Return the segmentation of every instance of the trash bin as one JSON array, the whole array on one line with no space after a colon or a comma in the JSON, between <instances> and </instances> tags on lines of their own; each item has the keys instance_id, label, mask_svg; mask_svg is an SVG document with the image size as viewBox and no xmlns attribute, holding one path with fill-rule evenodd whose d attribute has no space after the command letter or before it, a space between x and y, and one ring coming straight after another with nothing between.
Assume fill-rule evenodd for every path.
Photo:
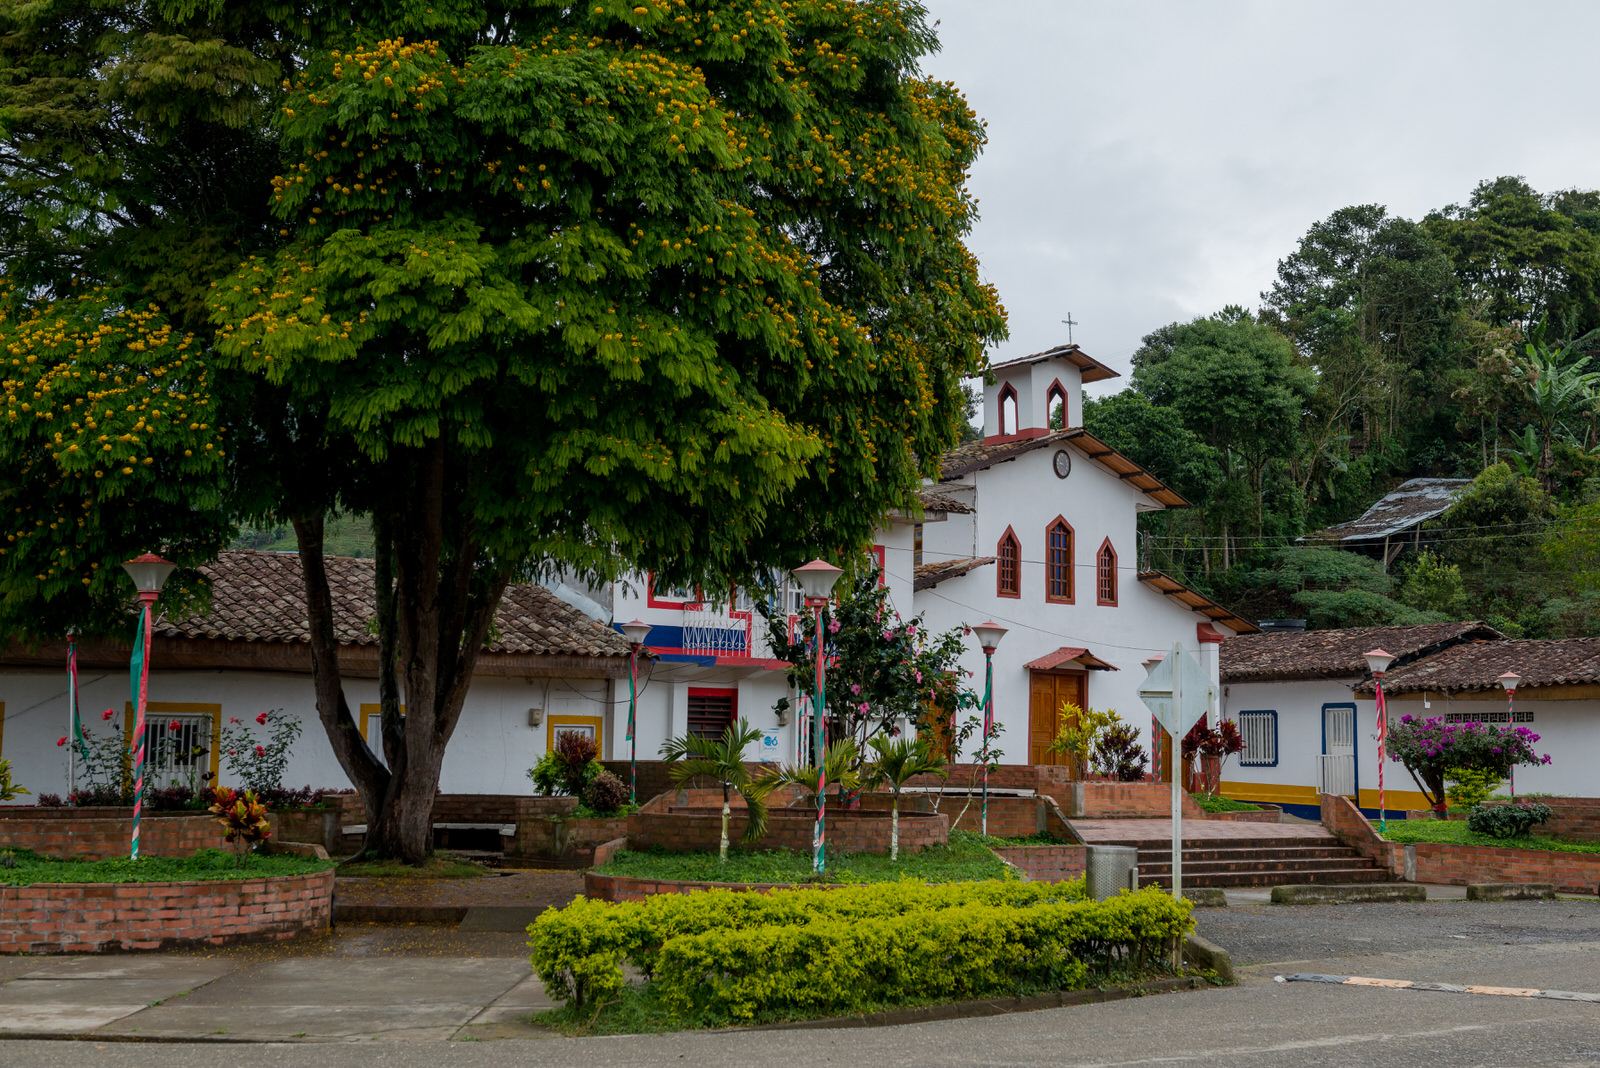
<instances>
[{"instance_id":1,"label":"trash bin","mask_svg":"<svg viewBox=\"0 0 1600 1068\"><path fill-rule=\"evenodd\" d=\"M1091 900L1099 901L1116 896L1121 890L1138 890L1138 849L1130 846L1098 845L1086 845L1086 891Z\"/></svg>"}]
</instances>

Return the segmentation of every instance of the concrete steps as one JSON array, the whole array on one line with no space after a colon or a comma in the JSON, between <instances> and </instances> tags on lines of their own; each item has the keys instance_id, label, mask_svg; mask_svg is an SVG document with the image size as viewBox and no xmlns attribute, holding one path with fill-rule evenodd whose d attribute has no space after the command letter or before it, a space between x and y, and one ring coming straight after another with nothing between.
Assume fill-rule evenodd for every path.
<instances>
[{"instance_id":1,"label":"concrete steps","mask_svg":"<svg viewBox=\"0 0 1600 1068\"><path fill-rule=\"evenodd\" d=\"M1395 881L1392 874L1330 836L1287 839L1282 837L1197 839L1186 838L1183 851L1183 880L1186 887L1266 887L1289 884L1369 884ZM1137 837L1115 842L1101 838L1092 843L1135 846L1139 851L1140 886L1171 886L1171 841Z\"/></svg>"}]
</instances>

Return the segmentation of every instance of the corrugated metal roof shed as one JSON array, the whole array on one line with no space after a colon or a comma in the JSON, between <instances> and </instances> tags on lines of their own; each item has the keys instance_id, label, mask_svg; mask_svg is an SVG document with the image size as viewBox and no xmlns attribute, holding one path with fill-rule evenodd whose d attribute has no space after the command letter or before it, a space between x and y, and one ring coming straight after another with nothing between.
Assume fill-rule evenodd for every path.
<instances>
[{"instance_id":1,"label":"corrugated metal roof shed","mask_svg":"<svg viewBox=\"0 0 1600 1068\"><path fill-rule=\"evenodd\" d=\"M1471 484L1471 479L1418 478L1409 480L1376 502L1360 517L1304 536L1301 541L1362 541L1389 537L1409 530L1418 524L1441 514L1448 509L1462 489Z\"/></svg>"}]
</instances>

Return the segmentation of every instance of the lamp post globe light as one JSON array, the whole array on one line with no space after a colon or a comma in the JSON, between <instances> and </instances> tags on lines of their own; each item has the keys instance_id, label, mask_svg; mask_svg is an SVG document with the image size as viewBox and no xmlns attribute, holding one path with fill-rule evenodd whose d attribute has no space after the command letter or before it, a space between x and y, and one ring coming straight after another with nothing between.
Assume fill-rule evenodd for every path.
<instances>
[{"instance_id":1,"label":"lamp post globe light","mask_svg":"<svg viewBox=\"0 0 1600 1068\"><path fill-rule=\"evenodd\" d=\"M622 625L618 628L630 644L629 673L629 712L626 738L630 745L630 804L637 805L636 746L635 729L637 689L637 659L648 633L654 628L638 619Z\"/></svg>"},{"instance_id":2,"label":"lamp post globe light","mask_svg":"<svg viewBox=\"0 0 1600 1068\"><path fill-rule=\"evenodd\" d=\"M987 836L987 810L989 766L990 762L988 750L993 718L992 679L992 656L1007 628L990 621L972 626L972 631L977 637L985 657L985 686L982 758L984 762L983 781L983 797L981 815L981 831Z\"/></svg>"},{"instance_id":3,"label":"lamp post globe light","mask_svg":"<svg viewBox=\"0 0 1600 1068\"><path fill-rule=\"evenodd\" d=\"M140 623L134 642L130 672L136 680L136 696L133 819L130 855L132 859L138 859L146 751L145 726L151 633L153 607L167 578L176 569L176 565L152 553L147 553L121 564L134 583L141 601Z\"/></svg>"},{"instance_id":4,"label":"lamp post globe light","mask_svg":"<svg viewBox=\"0 0 1600 1068\"><path fill-rule=\"evenodd\" d=\"M815 611L815 683L813 705L813 747L817 776L818 809L813 839L813 871L819 874L825 872L825 794L826 786L824 718L825 708L825 655L823 609L843 570L820 559L816 559L793 570L792 576L802 590L805 605Z\"/></svg>"},{"instance_id":5,"label":"lamp post globe light","mask_svg":"<svg viewBox=\"0 0 1600 1068\"><path fill-rule=\"evenodd\" d=\"M1396 658L1382 649L1378 648L1363 654L1375 683L1375 711L1377 734L1379 808L1380 824L1380 833L1386 831L1386 819L1384 785L1384 767L1386 756L1387 722L1385 699L1382 688L1382 680L1386 671ZM1359 795L1356 803L1359 809Z\"/></svg>"},{"instance_id":6,"label":"lamp post globe light","mask_svg":"<svg viewBox=\"0 0 1600 1068\"><path fill-rule=\"evenodd\" d=\"M1507 731L1514 729L1514 695L1521 677L1514 673L1508 671L1497 679L1506 692L1508 700L1507 711ZM1508 783L1510 800L1515 803L1514 764L1508 768Z\"/></svg>"}]
</instances>

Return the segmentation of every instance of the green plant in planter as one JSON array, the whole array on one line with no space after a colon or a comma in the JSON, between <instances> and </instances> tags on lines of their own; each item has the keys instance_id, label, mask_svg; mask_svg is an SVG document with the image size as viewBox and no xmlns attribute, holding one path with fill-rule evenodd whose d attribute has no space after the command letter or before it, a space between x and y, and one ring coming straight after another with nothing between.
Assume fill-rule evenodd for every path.
<instances>
[{"instance_id":1,"label":"green plant in planter","mask_svg":"<svg viewBox=\"0 0 1600 1068\"><path fill-rule=\"evenodd\" d=\"M1541 803L1525 804L1475 805L1467 815L1467 826L1469 831L1497 838L1509 838L1527 835L1533 825L1545 823L1551 815L1551 808Z\"/></svg>"},{"instance_id":2,"label":"green plant in planter","mask_svg":"<svg viewBox=\"0 0 1600 1068\"><path fill-rule=\"evenodd\" d=\"M696 777L705 776L718 779L722 783L723 797L719 859L726 862L729 845L729 833L731 790L737 789L747 804L747 825L743 840L753 844L766 832L767 816L765 800L772 787L765 777L759 780L752 777L744 761L744 749L762 740L762 730L749 724L730 723L720 738L710 739L690 734L663 743L660 753L670 765L669 774L674 784L680 788Z\"/></svg>"},{"instance_id":3,"label":"green plant in planter","mask_svg":"<svg viewBox=\"0 0 1600 1068\"><path fill-rule=\"evenodd\" d=\"M858 791L862 785L857 747L852 739L842 738L828 746L824 754L825 779L828 786L836 788L842 795ZM814 810L818 807L817 772L815 766L793 764L769 771L763 779L770 789L793 787L801 792L803 803Z\"/></svg>"},{"instance_id":4,"label":"green plant in planter","mask_svg":"<svg viewBox=\"0 0 1600 1068\"><path fill-rule=\"evenodd\" d=\"M923 774L934 774L942 778L947 777L946 760L934 752L926 739L904 737L892 738L881 735L870 738L869 745L877 755L868 765L864 777L864 782L870 789L887 781L892 791L890 862L897 861L899 837L898 818L898 804L903 787L910 779Z\"/></svg>"},{"instance_id":5,"label":"green plant in planter","mask_svg":"<svg viewBox=\"0 0 1600 1068\"><path fill-rule=\"evenodd\" d=\"M9 801L20 795L27 795L30 791L13 782L9 760L0 759L0 801Z\"/></svg>"},{"instance_id":6,"label":"green plant in planter","mask_svg":"<svg viewBox=\"0 0 1600 1068\"><path fill-rule=\"evenodd\" d=\"M543 796L566 795L581 798L586 787L606 770L598 759L597 747L592 737L573 731L556 734L554 745L527 774Z\"/></svg>"}]
</instances>

